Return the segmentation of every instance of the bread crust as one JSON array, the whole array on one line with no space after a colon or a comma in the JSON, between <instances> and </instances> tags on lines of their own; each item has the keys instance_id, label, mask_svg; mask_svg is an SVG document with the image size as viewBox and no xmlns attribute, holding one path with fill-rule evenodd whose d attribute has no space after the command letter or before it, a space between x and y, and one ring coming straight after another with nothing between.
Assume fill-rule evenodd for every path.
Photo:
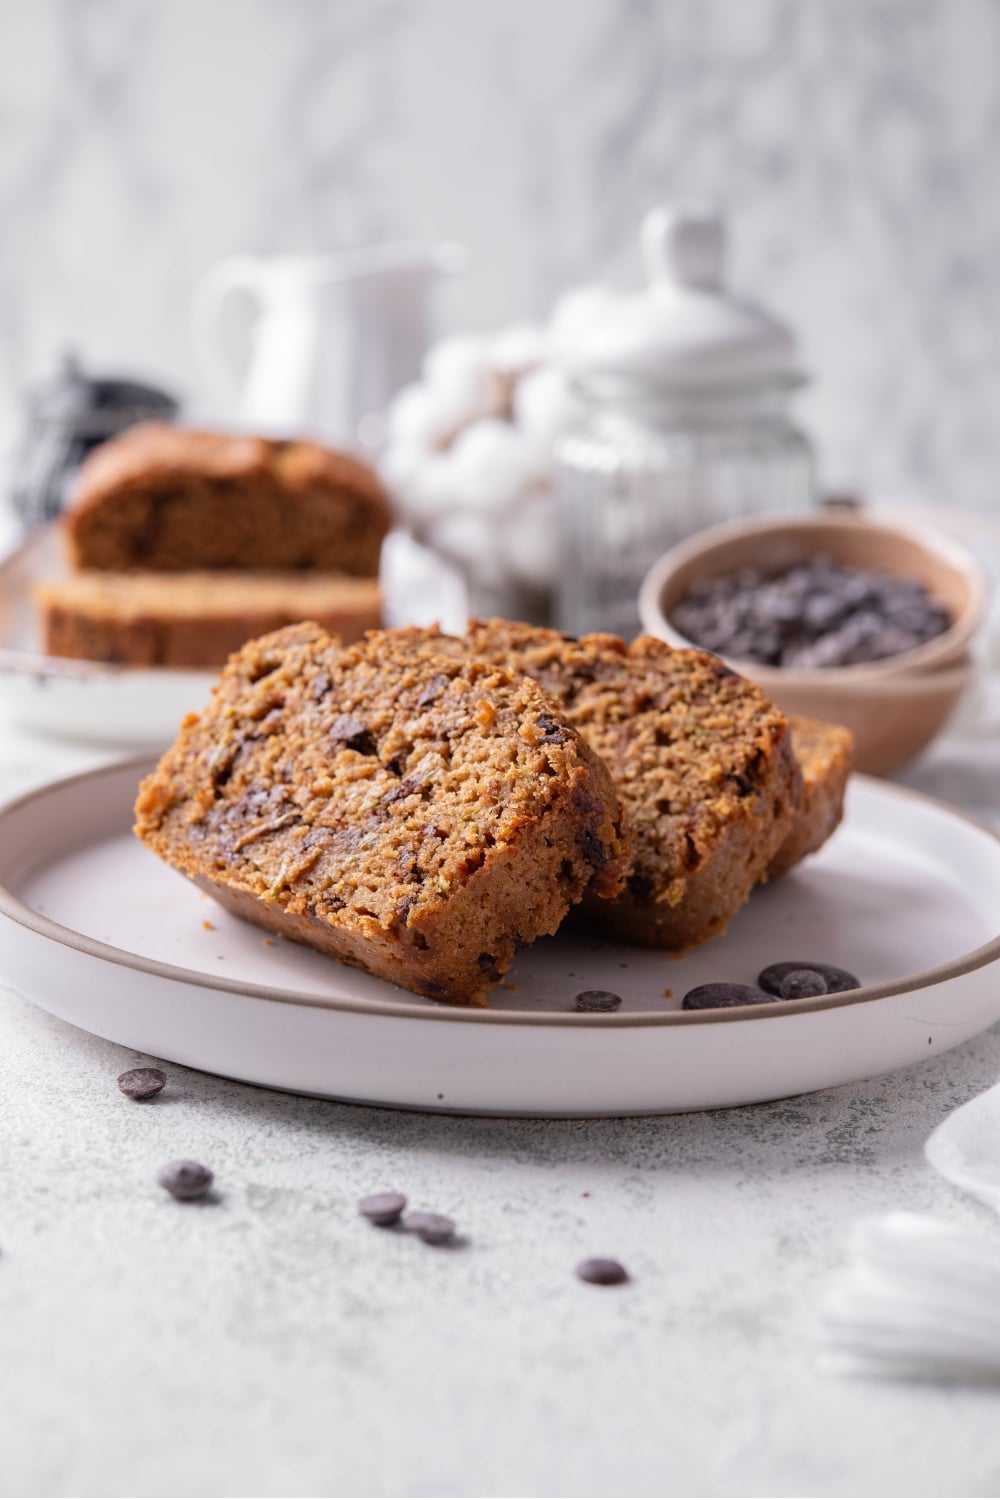
<instances>
[{"instance_id":1,"label":"bread crust","mask_svg":"<svg viewBox=\"0 0 1000 1500\"><path fill-rule=\"evenodd\" d=\"M64 528L70 563L77 568L170 570L234 568L283 569L315 568L369 576L377 574L381 544L391 522L387 497L371 467L353 457L308 441L281 441L149 423L138 425L95 449L82 466Z\"/></svg>"}]
</instances>

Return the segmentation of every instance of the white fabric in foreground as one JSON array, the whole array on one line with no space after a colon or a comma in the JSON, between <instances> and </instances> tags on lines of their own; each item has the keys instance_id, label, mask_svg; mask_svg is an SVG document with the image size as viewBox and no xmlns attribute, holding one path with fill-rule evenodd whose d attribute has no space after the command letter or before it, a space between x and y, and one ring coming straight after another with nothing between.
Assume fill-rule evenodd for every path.
<instances>
[{"instance_id":1,"label":"white fabric in foreground","mask_svg":"<svg viewBox=\"0 0 1000 1500\"><path fill-rule=\"evenodd\" d=\"M828 1365L837 1372L886 1376L910 1376L1000 1382L1000 1241L921 1214L898 1212L856 1224L851 1236L851 1262L835 1281L820 1311L822 1341Z\"/></svg>"},{"instance_id":2,"label":"white fabric in foreground","mask_svg":"<svg viewBox=\"0 0 1000 1500\"><path fill-rule=\"evenodd\" d=\"M944 1177L1000 1213L1000 1083L959 1108L944 1120L931 1135L925 1148L928 1160Z\"/></svg>"}]
</instances>

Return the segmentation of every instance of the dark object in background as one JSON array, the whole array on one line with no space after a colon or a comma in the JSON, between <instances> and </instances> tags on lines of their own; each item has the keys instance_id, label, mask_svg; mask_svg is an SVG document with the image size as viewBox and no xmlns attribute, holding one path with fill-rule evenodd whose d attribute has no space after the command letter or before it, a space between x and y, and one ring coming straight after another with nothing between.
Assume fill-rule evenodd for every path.
<instances>
[{"instance_id":1,"label":"dark object in background","mask_svg":"<svg viewBox=\"0 0 1000 1500\"><path fill-rule=\"evenodd\" d=\"M27 390L25 424L14 455L12 471L12 497L15 510L27 526L56 518L65 504L73 478L87 454L100 443L139 422L148 420L171 421L178 415L179 403L170 393L137 381L114 377L92 377L86 373L75 355L66 355L60 373Z\"/></svg>"}]
</instances>

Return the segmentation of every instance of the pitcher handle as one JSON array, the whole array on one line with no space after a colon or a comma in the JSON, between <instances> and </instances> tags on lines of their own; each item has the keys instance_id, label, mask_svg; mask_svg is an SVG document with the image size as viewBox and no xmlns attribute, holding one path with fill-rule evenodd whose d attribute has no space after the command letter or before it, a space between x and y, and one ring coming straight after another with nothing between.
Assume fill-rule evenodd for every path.
<instances>
[{"instance_id":1,"label":"pitcher handle","mask_svg":"<svg viewBox=\"0 0 1000 1500\"><path fill-rule=\"evenodd\" d=\"M251 256L234 255L219 262L202 277L195 289L192 302L191 329L195 356L201 375L213 396L238 405L242 393L247 370L240 371L226 350L223 338L223 313L232 293L241 292L249 296L254 306L254 317L259 315L263 302L262 269L259 261Z\"/></svg>"}]
</instances>

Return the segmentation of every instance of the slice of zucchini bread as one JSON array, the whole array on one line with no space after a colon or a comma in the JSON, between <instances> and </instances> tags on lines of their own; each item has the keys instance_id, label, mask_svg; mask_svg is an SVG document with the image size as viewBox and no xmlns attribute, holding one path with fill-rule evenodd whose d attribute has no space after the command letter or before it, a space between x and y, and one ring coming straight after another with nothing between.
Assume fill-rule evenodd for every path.
<instances>
[{"instance_id":1,"label":"slice of zucchini bread","mask_svg":"<svg viewBox=\"0 0 1000 1500\"><path fill-rule=\"evenodd\" d=\"M473 656L530 674L605 763L633 828L635 849L624 890L611 901L587 897L586 912L623 940L681 951L720 933L766 873L794 825L801 796L801 778L792 750L788 721L755 686L708 653L676 649L648 636L627 645L615 635L592 635L576 640L548 630L496 620L470 621L465 644Z\"/></svg>"},{"instance_id":2,"label":"slice of zucchini bread","mask_svg":"<svg viewBox=\"0 0 1000 1500\"><path fill-rule=\"evenodd\" d=\"M377 579L319 572L262 573L233 570L181 573L82 571L36 585L34 596L42 624L46 651L50 655L142 666L221 669L228 656L248 640L307 618L349 643L381 624L381 596Z\"/></svg>"},{"instance_id":3,"label":"slice of zucchini bread","mask_svg":"<svg viewBox=\"0 0 1000 1500\"><path fill-rule=\"evenodd\" d=\"M802 771L803 789L801 807L788 836L772 860L767 873L768 880L776 878L822 847L842 821L845 794L853 762L854 738L850 731L840 726L793 716L790 720L793 751Z\"/></svg>"},{"instance_id":4,"label":"slice of zucchini bread","mask_svg":"<svg viewBox=\"0 0 1000 1500\"><path fill-rule=\"evenodd\" d=\"M363 643L345 648L316 625L305 623L251 642L230 659L205 711L184 720L178 739L139 790L135 831L149 847L235 913L411 990L454 1004L479 1005L509 967L518 946L554 929L589 885L610 898L620 888L630 853L620 805L605 767L532 680L498 666L428 651L425 632L370 632Z\"/></svg>"}]
</instances>

